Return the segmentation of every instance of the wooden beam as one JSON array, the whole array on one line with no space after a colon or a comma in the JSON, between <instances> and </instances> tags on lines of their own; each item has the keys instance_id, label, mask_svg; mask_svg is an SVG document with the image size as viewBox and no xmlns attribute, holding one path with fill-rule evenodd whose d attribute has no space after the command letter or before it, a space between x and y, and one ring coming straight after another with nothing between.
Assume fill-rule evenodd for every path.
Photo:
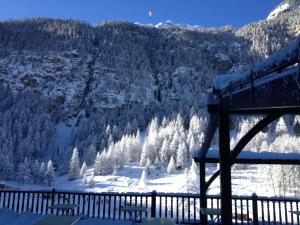
<instances>
[{"instance_id":1,"label":"wooden beam","mask_svg":"<svg viewBox=\"0 0 300 225\"><path fill-rule=\"evenodd\" d=\"M232 201L231 178L231 164L230 141L230 135L229 118L229 114L225 112L219 113L219 146L220 156L219 154L220 162L220 183L221 191L220 189L221 199L221 225L228 225L232 224Z\"/></svg>"},{"instance_id":2,"label":"wooden beam","mask_svg":"<svg viewBox=\"0 0 300 225\"><path fill-rule=\"evenodd\" d=\"M238 158L233 161L235 165L236 164L243 164L262 165L300 165L300 160L298 159L263 159L265 158L260 159L242 158ZM206 158L205 161L205 163L219 163L219 159L217 158ZM216 173L218 172L217 177L219 174L219 172L217 170Z\"/></svg>"},{"instance_id":3,"label":"wooden beam","mask_svg":"<svg viewBox=\"0 0 300 225\"><path fill-rule=\"evenodd\" d=\"M219 102L219 110L223 111L227 111L231 113L249 113L253 112L258 113L264 113L267 111L273 111L277 109L285 110L292 109L296 109L299 113L300 99L299 97L300 93L300 89L297 82L299 78L299 74L297 68L294 68L288 72L284 71L283 74L285 75L274 75L276 79L272 79L262 82L258 81L254 81L254 85L251 89L251 86L237 90L234 90L226 95L222 96L218 98ZM255 89L255 93L254 100L252 94Z\"/></svg>"},{"instance_id":4,"label":"wooden beam","mask_svg":"<svg viewBox=\"0 0 300 225\"><path fill-rule=\"evenodd\" d=\"M230 153L232 157L232 160L230 166L232 165L240 159L236 158L246 145L250 142L252 138L269 124L284 114L281 113L273 113L266 116L266 117L261 120L242 137L236 145L232 152ZM212 183L220 174L220 170L218 170L212 175L206 184L206 189L207 191L209 187ZM251 162L250 158L247 162ZM256 159L257 163L258 162L260 161ZM253 159L252 163L256 161L254 160ZM207 161L208 163L209 159L206 159ZM240 160L240 162L243 162L243 160ZM247 160L244 160L246 164ZM220 153L222 152L219 149ZM211 160L215 162L217 161ZM222 160L218 161L221 162L221 161ZM271 162L273 161L268 161Z\"/></svg>"},{"instance_id":5,"label":"wooden beam","mask_svg":"<svg viewBox=\"0 0 300 225\"><path fill-rule=\"evenodd\" d=\"M205 167L205 163L204 161L200 161L200 208L207 208L207 204L206 185L206 181L205 177L206 177ZM200 216L201 225L206 225L208 224L208 220L207 215L205 215L201 213Z\"/></svg>"}]
</instances>

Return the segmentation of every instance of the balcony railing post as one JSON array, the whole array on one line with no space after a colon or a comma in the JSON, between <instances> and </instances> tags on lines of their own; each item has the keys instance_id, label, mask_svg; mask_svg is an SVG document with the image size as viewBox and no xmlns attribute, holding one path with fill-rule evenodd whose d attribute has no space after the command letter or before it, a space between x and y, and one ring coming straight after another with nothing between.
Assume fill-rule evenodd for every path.
<instances>
[{"instance_id":1,"label":"balcony railing post","mask_svg":"<svg viewBox=\"0 0 300 225\"><path fill-rule=\"evenodd\" d=\"M259 224L258 221L258 208L257 201L257 197L256 193L253 193L252 196L252 203L253 219L253 225L257 225Z\"/></svg>"},{"instance_id":2,"label":"balcony railing post","mask_svg":"<svg viewBox=\"0 0 300 225\"><path fill-rule=\"evenodd\" d=\"M53 187L52 191L51 200L51 206L55 205L54 204L55 198L55 190ZM51 207L51 214L53 214L53 207Z\"/></svg>"},{"instance_id":3,"label":"balcony railing post","mask_svg":"<svg viewBox=\"0 0 300 225\"><path fill-rule=\"evenodd\" d=\"M154 217L152 218L156 217L156 199L157 193L154 189L154 191L152 191L151 196L151 217Z\"/></svg>"}]
</instances>

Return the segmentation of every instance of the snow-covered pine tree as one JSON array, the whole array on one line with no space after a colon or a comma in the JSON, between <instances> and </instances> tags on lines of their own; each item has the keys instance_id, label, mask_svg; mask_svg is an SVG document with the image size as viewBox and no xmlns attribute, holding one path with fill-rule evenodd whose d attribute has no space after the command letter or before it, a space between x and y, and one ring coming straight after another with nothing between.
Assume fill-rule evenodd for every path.
<instances>
[{"instance_id":1,"label":"snow-covered pine tree","mask_svg":"<svg viewBox=\"0 0 300 225\"><path fill-rule=\"evenodd\" d=\"M148 151L148 145L147 140L145 140L143 145L141 155L140 162L140 166L145 166L147 161Z\"/></svg>"},{"instance_id":2,"label":"snow-covered pine tree","mask_svg":"<svg viewBox=\"0 0 300 225\"><path fill-rule=\"evenodd\" d=\"M0 175L1 179L10 179L15 178L14 173L15 175L14 167L13 163L10 161L10 157L7 156L9 155L4 155L0 154Z\"/></svg>"},{"instance_id":3,"label":"snow-covered pine tree","mask_svg":"<svg viewBox=\"0 0 300 225\"><path fill-rule=\"evenodd\" d=\"M163 142L160 152L160 160L161 164L164 168L168 166L168 163L170 159L171 155L170 147L170 143L168 139L165 139Z\"/></svg>"},{"instance_id":4,"label":"snow-covered pine tree","mask_svg":"<svg viewBox=\"0 0 300 225\"><path fill-rule=\"evenodd\" d=\"M96 156L96 148L94 144L91 144L86 151L84 157L84 161L85 161L87 165L91 165L94 161Z\"/></svg>"},{"instance_id":5,"label":"snow-covered pine tree","mask_svg":"<svg viewBox=\"0 0 300 225\"><path fill-rule=\"evenodd\" d=\"M278 137L280 135L286 134L288 133L288 129L286 124L283 118L284 117L280 117L280 118L276 125L275 131Z\"/></svg>"},{"instance_id":6,"label":"snow-covered pine tree","mask_svg":"<svg viewBox=\"0 0 300 225\"><path fill-rule=\"evenodd\" d=\"M169 121L168 121L166 117L163 117L162 124L161 122L162 127L166 127L167 126Z\"/></svg>"},{"instance_id":7,"label":"snow-covered pine tree","mask_svg":"<svg viewBox=\"0 0 300 225\"><path fill-rule=\"evenodd\" d=\"M176 158L177 152L177 150L179 146L180 135L179 134L176 130L172 138L172 140L170 144L170 149L171 155L175 158Z\"/></svg>"},{"instance_id":8,"label":"snow-covered pine tree","mask_svg":"<svg viewBox=\"0 0 300 225\"><path fill-rule=\"evenodd\" d=\"M55 181L55 176L54 171L53 164L51 160L49 160L47 164L47 167L45 175L46 181L48 185L49 186L53 185Z\"/></svg>"},{"instance_id":9,"label":"snow-covered pine tree","mask_svg":"<svg viewBox=\"0 0 300 225\"><path fill-rule=\"evenodd\" d=\"M177 153L176 162L176 166L179 168L185 168L187 165L187 151L186 144L183 142L182 141L179 145Z\"/></svg>"},{"instance_id":10,"label":"snow-covered pine tree","mask_svg":"<svg viewBox=\"0 0 300 225\"><path fill-rule=\"evenodd\" d=\"M40 184L44 184L46 181L46 170L47 170L46 166L44 162L42 162L40 166L39 173L39 178L38 183Z\"/></svg>"},{"instance_id":11,"label":"snow-covered pine tree","mask_svg":"<svg viewBox=\"0 0 300 225\"><path fill-rule=\"evenodd\" d=\"M194 136L195 135L191 135L189 142L189 152L192 153L196 150L197 147L196 142Z\"/></svg>"},{"instance_id":12,"label":"snow-covered pine tree","mask_svg":"<svg viewBox=\"0 0 300 225\"><path fill-rule=\"evenodd\" d=\"M295 135L298 137L300 136L300 124L297 120L293 126L293 130Z\"/></svg>"},{"instance_id":13,"label":"snow-covered pine tree","mask_svg":"<svg viewBox=\"0 0 300 225\"><path fill-rule=\"evenodd\" d=\"M119 133L121 133L119 129L116 125L114 125L112 131L112 135L114 139L115 140L119 139L121 134Z\"/></svg>"},{"instance_id":14,"label":"snow-covered pine tree","mask_svg":"<svg viewBox=\"0 0 300 225\"><path fill-rule=\"evenodd\" d=\"M94 178L94 174L92 173L88 180L88 183L89 187L93 187L95 183Z\"/></svg>"},{"instance_id":15,"label":"snow-covered pine tree","mask_svg":"<svg viewBox=\"0 0 300 225\"><path fill-rule=\"evenodd\" d=\"M102 173L104 174L113 172L114 167L117 166L118 168L122 168L121 167L124 162L121 162L120 158L122 158L117 154L119 153L119 149L115 148L117 146L113 143L109 145L108 150L105 156L105 158L100 156L101 160L106 162L104 163L105 164L101 163L106 166L104 167Z\"/></svg>"},{"instance_id":16,"label":"snow-covered pine tree","mask_svg":"<svg viewBox=\"0 0 300 225\"><path fill-rule=\"evenodd\" d=\"M40 166L41 166L38 160L36 159L34 163L31 164L31 169L30 167L31 173L31 180L35 183L39 183L40 179Z\"/></svg>"},{"instance_id":17,"label":"snow-covered pine tree","mask_svg":"<svg viewBox=\"0 0 300 225\"><path fill-rule=\"evenodd\" d=\"M147 176L149 176L151 172L150 168L151 164L151 161L148 157L147 160L146 165L144 169L146 172Z\"/></svg>"},{"instance_id":18,"label":"snow-covered pine tree","mask_svg":"<svg viewBox=\"0 0 300 225\"><path fill-rule=\"evenodd\" d=\"M94 162L94 173L95 175L99 175L100 173L100 171L101 167L100 169L101 165L100 158L100 154L98 151ZM103 151L105 152L105 148Z\"/></svg>"},{"instance_id":19,"label":"snow-covered pine tree","mask_svg":"<svg viewBox=\"0 0 300 225\"><path fill-rule=\"evenodd\" d=\"M146 186L147 176L147 172L145 167L142 172L141 179L140 180L140 184L138 184L142 187L145 187Z\"/></svg>"},{"instance_id":20,"label":"snow-covered pine tree","mask_svg":"<svg viewBox=\"0 0 300 225\"><path fill-rule=\"evenodd\" d=\"M19 183L24 183L28 184L32 182L31 177L32 177L31 174L30 165L28 161L27 157L25 157L23 163L19 163L17 174L17 178L16 178Z\"/></svg>"},{"instance_id":21,"label":"snow-covered pine tree","mask_svg":"<svg viewBox=\"0 0 300 225\"><path fill-rule=\"evenodd\" d=\"M113 175L116 176L118 172L118 170L116 166L115 166L113 171Z\"/></svg>"},{"instance_id":22,"label":"snow-covered pine tree","mask_svg":"<svg viewBox=\"0 0 300 225\"><path fill-rule=\"evenodd\" d=\"M74 147L71 159L69 165L69 180L73 180L79 177L80 173L80 166L79 161L78 150L79 149L75 148Z\"/></svg>"},{"instance_id":23,"label":"snow-covered pine tree","mask_svg":"<svg viewBox=\"0 0 300 225\"><path fill-rule=\"evenodd\" d=\"M84 161L81 168L80 173L81 177L82 176L86 174L88 169L86 164L85 161Z\"/></svg>"},{"instance_id":24,"label":"snow-covered pine tree","mask_svg":"<svg viewBox=\"0 0 300 225\"><path fill-rule=\"evenodd\" d=\"M106 138L108 138L111 133L111 126L108 124L106 128L105 133Z\"/></svg>"},{"instance_id":25,"label":"snow-covered pine tree","mask_svg":"<svg viewBox=\"0 0 300 225\"><path fill-rule=\"evenodd\" d=\"M198 165L196 164L194 160L193 161L189 171L190 187L190 192L193 193L199 193L200 189L200 173Z\"/></svg>"},{"instance_id":26,"label":"snow-covered pine tree","mask_svg":"<svg viewBox=\"0 0 300 225\"><path fill-rule=\"evenodd\" d=\"M87 175L85 173L83 176L83 184L88 184L88 182Z\"/></svg>"},{"instance_id":27,"label":"snow-covered pine tree","mask_svg":"<svg viewBox=\"0 0 300 225\"><path fill-rule=\"evenodd\" d=\"M107 141L107 146L109 146L114 143L114 141L112 135L110 134Z\"/></svg>"},{"instance_id":28,"label":"snow-covered pine tree","mask_svg":"<svg viewBox=\"0 0 300 225\"><path fill-rule=\"evenodd\" d=\"M191 182L189 174L189 169L187 168L185 168L184 173L185 177L184 175L183 184L182 182L180 190L185 193L191 193Z\"/></svg>"},{"instance_id":29,"label":"snow-covered pine tree","mask_svg":"<svg viewBox=\"0 0 300 225\"><path fill-rule=\"evenodd\" d=\"M167 172L170 174L174 174L176 171L175 161L173 157L174 156L172 156L169 163L167 168Z\"/></svg>"},{"instance_id":30,"label":"snow-covered pine tree","mask_svg":"<svg viewBox=\"0 0 300 225\"><path fill-rule=\"evenodd\" d=\"M122 133L127 134L132 134L134 132L131 124L129 120L128 122L125 128L124 127L124 132Z\"/></svg>"}]
</instances>

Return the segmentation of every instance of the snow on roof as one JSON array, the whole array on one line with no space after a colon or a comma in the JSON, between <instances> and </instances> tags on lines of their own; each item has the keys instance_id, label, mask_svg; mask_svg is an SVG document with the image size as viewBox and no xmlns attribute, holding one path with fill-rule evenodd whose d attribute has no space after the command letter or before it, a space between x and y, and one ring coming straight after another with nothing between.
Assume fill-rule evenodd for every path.
<instances>
[{"instance_id":1,"label":"snow on roof","mask_svg":"<svg viewBox=\"0 0 300 225\"><path fill-rule=\"evenodd\" d=\"M225 74L217 75L213 81L213 85L215 89L221 90L226 88L227 87L232 83L236 81L242 80L242 79L244 76L244 74L238 73L234 73L230 74Z\"/></svg>"},{"instance_id":2,"label":"snow on roof","mask_svg":"<svg viewBox=\"0 0 300 225\"><path fill-rule=\"evenodd\" d=\"M259 152L255 152L247 150L243 150L238 156L237 159L254 159L271 160L273 159L278 160L276 159L283 160L300 160L300 154L294 153L282 153L263 151ZM207 158L219 159L219 151L214 149L210 149L207 154L206 157ZM200 152L199 150L194 152L194 158L199 158L200 154Z\"/></svg>"},{"instance_id":3,"label":"snow on roof","mask_svg":"<svg viewBox=\"0 0 300 225\"><path fill-rule=\"evenodd\" d=\"M245 80L250 80L249 78L251 74L253 75L255 80L257 75L263 76L276 71L272 71L272 69L276 68L283 64L286 65L294 64L298 58L298 51L300 44L300 38L298 37L294 43L285 48L278 51L278 52L257 64L252 68L247 70L246 72L242 73L225 74L216 76L213 82L214 88L218 90L223 90L229 86L232 83Z\"/></svg>"}]
</instances>

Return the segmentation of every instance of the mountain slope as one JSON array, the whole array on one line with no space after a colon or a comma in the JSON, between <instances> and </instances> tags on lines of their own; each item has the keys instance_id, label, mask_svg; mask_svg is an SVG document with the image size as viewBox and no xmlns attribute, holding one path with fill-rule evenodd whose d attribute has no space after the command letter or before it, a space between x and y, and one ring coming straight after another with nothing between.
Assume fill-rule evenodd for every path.
<instances>
[{"instance_id":1,"label":"mountain slope","mask_svg":"<svg viewBox=\"0 0 300 225\"><path fill-rule=\"evenodd\" d=\"M43 18L0 22L0 84L10 87L8 92L16 94L28 92L47 100L49 106L45 112L51 119L51 125L40 128L40 133L49 138L41 143L34 140L22 141L27 134L21 135L17 134L13 141L23 145L3 145L0 149L1 154L9 152L9 161L15 164L21 161L24 156L31 158L38 157L39 159L52 158L56 161L63 160L68 157L73 146L78 146L81 155L92 143L100 152L107 144L108 138L105 134L106 125L116 125L113 139L117 139L124 130L129 133L139 128L143 129L153 116L172 116L179 111L187 119L192 108L199 112L204 105L203 93L210 87L211 81L215 75L232 71L239 71L285 46L295 39L300 29L300 7L296 5L271 19L250 24L238 30L227 26L219 29L190 28L171 25L153 27L118 21L102 23L94 26L80 21L47 19ZM70 138L63 143L58 144L53 139L63 125L67 128ZM23 111L22 107L16 108L7 106L1 109L1 115L10 114L14 111ZM33 115L37 116L35 109L31 107L30 101L26 101L27 118ZM4 134L0 136L0 141L7 141L5 121L0 120L0 127ZM7 101L12 95L6 93L1 102ZM11 130L21 125L11 123ZM23 155L18 154L23 149L28 149ZM14 101L18 101L17 96Z\"/></svg>"},{"instance_id":2,"label":"mountain slope","mask_svg":"<svg viewBox=\"0 0 300 225\"><path fill-rule=\"evenodd\" d=\"M270 12L267 18L267 20L270 20L275 18L279 15L287 11L291 10L296 7L300 4L300 1L298 0L285 0L280 4L279 4L275 9Z\"/></svg>"}]
</instances>

